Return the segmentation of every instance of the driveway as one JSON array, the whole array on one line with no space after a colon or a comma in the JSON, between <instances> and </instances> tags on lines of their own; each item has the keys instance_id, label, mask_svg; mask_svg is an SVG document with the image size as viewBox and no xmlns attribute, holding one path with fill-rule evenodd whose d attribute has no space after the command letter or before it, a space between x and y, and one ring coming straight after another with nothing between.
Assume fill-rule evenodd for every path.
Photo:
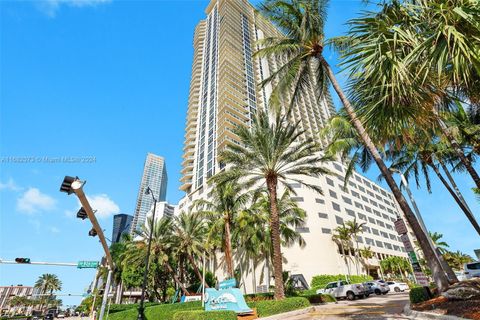
<instances>
[{"instance_id":1,"label":"driveway","mask_svg":"<svg viewBox=\"0 0 480 320\"><path fill-rule=\"evenodd\" d=\"M379 296L373 295L365 299L357 299L353 301L343 300L339 300L338 303L330 303L315 307L315 311L294 317L290 317L289 320L306 320L329 319L411 319L401 314L409 298L408 293L389 293L386 295Z\"/></svg>"}]
</instances>

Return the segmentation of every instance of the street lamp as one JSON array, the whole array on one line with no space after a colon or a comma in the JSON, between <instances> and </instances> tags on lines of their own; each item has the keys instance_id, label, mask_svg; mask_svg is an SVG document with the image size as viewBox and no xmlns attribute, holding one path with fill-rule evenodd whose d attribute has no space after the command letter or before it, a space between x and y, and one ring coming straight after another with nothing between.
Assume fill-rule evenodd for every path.
<instances>
[{"instance_id":1,"label":"street lamp","mask_svg":"<svg viewBox=\"0 0 480 320\"><path fill-rule=\"evenodd\" d=\"M144 309L145 292L147 280L149 261L153 231L154 227L157 200L153 194L153 190L149 187L145 191L146 195L150 194L154 202L152 220L150 228L148 244L147 253L145 263L145 268L143 280L141 297L140 304L138 310L138 320L145 320Z\"/></svg>"}]
</instances>

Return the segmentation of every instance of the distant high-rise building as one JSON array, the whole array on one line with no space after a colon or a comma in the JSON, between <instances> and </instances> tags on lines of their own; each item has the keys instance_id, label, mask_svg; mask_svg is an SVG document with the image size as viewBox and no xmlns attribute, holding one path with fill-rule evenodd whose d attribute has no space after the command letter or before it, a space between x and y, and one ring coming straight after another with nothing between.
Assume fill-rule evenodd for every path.
<instances>
[{"instance_id":1,"label":"distant high-rise building","mask_svg":"<svg viewBox=\"0 0 480 320\"><path fill-rule=\"evenodd\" d=\"M118 215L114 215L113 220L112 243L116 243L120 241L121 239L122 234L126 233L130 233L129 232L131 228L131 224L133 220L133 216L126 214L116 214Z\"/></svg>"},{"instance_id":2,"label":"distant high-rise building","mask_svg":"<svg viewBox=\"0 0 480 320\"><path fill-rule=\"evenodd\" d=\"M167 180L168 181L165 161L163 157L148 152L144 167L142 178L139 189L133 222L130 230L132 234L136 231L135 230L139 231L143 225L144 225L147 213L151 208L153 204L152 194L146 194L145 192L148 186L153 192L153 194L158 201L166 201Z\"/></svg>"}]
</instances>

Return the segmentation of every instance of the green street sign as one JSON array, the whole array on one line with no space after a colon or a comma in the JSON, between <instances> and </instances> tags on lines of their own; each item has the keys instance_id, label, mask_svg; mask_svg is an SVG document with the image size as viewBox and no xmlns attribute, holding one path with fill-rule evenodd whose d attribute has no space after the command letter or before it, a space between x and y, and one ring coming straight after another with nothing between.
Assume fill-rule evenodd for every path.
<instances>
[{"instance_id":1,"label":"green street sign","mask_svg":"<svg viewBox=\"0 0 480 320\"><path fill-rule=\"evenodd\" d=\"M418 263L418 262L415 252L411 251L412 252L408 252L409 257L412 263Z\"/></svg>"},{"instance_id":2,"label":"green street sign","mask_svg":"<svg viewBox=\"0 0 480 320\"><path fill-rule=\"evenodd\" d=\"M86 268L92 268L96 269L99 265L99 262L95 261L79 261L77 265L77 268L81 269Z\"/></svg>"}]
</instances>

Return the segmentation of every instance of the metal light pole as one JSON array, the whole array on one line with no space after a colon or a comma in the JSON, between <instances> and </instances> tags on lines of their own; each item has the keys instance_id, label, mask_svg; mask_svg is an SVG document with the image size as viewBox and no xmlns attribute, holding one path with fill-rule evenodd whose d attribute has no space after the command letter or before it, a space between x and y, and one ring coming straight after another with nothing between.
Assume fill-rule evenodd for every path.
<instances>
[{"instance_id":1,"label":"metal light pole","mask_svg":"<svg viewBox=\"0 0 480 320\"><path fill-rule=\"evenodd\" d=\"M421 214L411 191L407 180L402 172L396 169L390 169L391 171L399 174L403 185L404 185L413 207L421 227L428 240L431 247L434 252L436 257L442 268L447 275L450 280L454 282L459 282L456 276L443 258L439 251L435 246L429 234L424 222L423 218Z\"/></svg>"},{"instance_id":2,"label":"metal light pole","mask_svg":"<svg viewBox=\"0 0 480 320\"><path fill-rule=\"evenodd\" d=\"M97 220L94 212L83 190L85 182L75 177L66 176L60 188L60 191L69 194L75 193L81 203L83 208L92 224L94 230L98 236L105 253L109 271L108 274L107 281L104 293L104 300L103 298L99 319L103 319L104 314L107 300L106 298L110 290L111 275L114 269L114 265L104 233Z\"/></svg>"},{"instance_id":3,"label":"metal light pole","mask_svg":"<svg viewBox=\"0 0 480 320\"><path fill-rule=\"evenodd\" d=\"M140 304L138 310L138 320L145 320L144 309L145 292L146 286L148 273L149 259L151 247L153 232L155 221L156 208L157 200L154 195L152 189L148 186L144 194L149 194L151 195L154 202L152 221L150 228L147 253L146 258L145 264L145 268L143 280L141 297Z\"/></svg>"}]
</instances>

